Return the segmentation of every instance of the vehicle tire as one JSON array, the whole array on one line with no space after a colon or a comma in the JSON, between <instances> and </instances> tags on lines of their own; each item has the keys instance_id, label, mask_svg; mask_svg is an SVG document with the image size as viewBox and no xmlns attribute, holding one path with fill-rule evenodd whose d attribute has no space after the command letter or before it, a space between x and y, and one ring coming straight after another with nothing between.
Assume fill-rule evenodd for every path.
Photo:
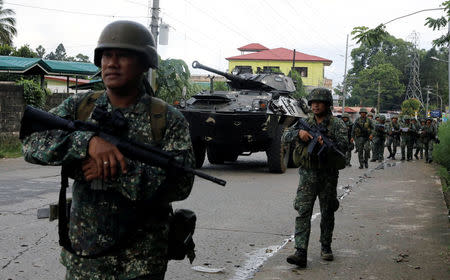
<instances>
[{"instance_id":1,"label":"vehicle tire","mask_svg":"<svg viewBox=\"0 0 450 280\"><path fill-rule=\"evenodd\" d=\"M287 169L290 151L290 145L283 145L282 137L284 130L284 126L280 125L277 128L274 138L273 138L269 148L266 152L268 160L268 165L270 173L284 173Z\"/></svg>"},{"instance_id":2,"label":"vehicle tire","mask_svg":"<svg viewBox=\"0 0 450 280\"><path fill-rule=\"evenodd\" d=\"M227 155L224 155L224 160L226 161L233 162L237 161L237 159L239 155L238 153L231 153Z\"/></svg>"},{"instance_id":3,"label":"vehicle tire","mask_svg":"<svg viewBox=\"0 0 450 280\"><path fill-rule=\"evenodd\" d=\"M206 145L201 141L194 141L193 144L193 148L195 159L195 168L201 168L204 162L206 154Z\"/></svg>"},{"instance_id":4,"label":"vehicle tire","mask_svg":"<svg viewBox=\"0 0 450 280\"><path fill-rule=\"evenodd\" d=\"M289 158L287 167L290 168L297 168L301 165L299 164L295 164L293 160L295 149L295 142L292 142L290 146L289 154Z\"/></svg>"},{"instance_id":5,"label":"vehicle tire","mask_svg":"<svg viewBox=\"0 0 450 280\"><path fill-rule=\"evenodd\" d=\"M225 156L223 152L218 147L214 146L209 146L207 147L207 151L208 161L212 164L223 164L225 159Z\"/></svg>"}]
</instances>

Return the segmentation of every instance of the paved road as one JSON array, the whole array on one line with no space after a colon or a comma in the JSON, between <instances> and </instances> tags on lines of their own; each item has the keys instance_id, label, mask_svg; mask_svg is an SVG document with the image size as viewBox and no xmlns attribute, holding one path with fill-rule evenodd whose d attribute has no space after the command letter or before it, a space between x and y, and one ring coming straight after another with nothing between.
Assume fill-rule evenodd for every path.
<instances>
[{"instance_id":1,"label":"paved road","mask_svg":"<svg viewBox=\"0 0 450 280\"><path fill-rule=\"evenodd\" d=\"M198 222L195 237L197 252L197 258L192 265L185 261L171 262L165 279L251 279L260 265L277 259L290 245L289 243L277 253L281 246L292 236L295 213L292 207L292 201L296 191L298 176L296 169L291 169L285 174L279 175L267 173L265 165L265 155L260 153L249 157L240 158L236 164L216 166L205 164L203 171L229 181L225 188L211 184L201 179L196 179L193 192L187 200L174 206L192 209L198 214ZM59 248L57 244L57 223L36 219L36 209L57 201L59 167L43 167L26 164L20 159L0 160L0 279L63 279L64 269L58 262ZM339 195L347 202L359 197L360 193L357 182L361 186L368 183L367 179L383 181L381 175L389 169L373 171L375 164L371 164L371 171L348 168L343 171L339 183ZM224 269L222 273L212 274L193 271L192 266L199 266ZM344 210L340 210L338 216L345 216ZM401 164L391 169L402 169ZM318 227L317 222L313 222L314 228ZM282 277L266 279L286 279ZM311 240L318 239L313 235ZM365 231L360 229L361 235Z\"/></svg>"}]
</instances>

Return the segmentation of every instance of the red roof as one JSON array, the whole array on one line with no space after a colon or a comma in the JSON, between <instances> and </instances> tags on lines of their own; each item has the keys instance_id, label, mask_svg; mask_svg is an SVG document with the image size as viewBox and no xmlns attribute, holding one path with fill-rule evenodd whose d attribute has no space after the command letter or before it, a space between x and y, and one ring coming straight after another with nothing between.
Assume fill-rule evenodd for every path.
<instances>
[{"instance_id":1,"label":"red roof","mask_svg":"<svg viewBox=\"0 0 450 280\"><path fill-rule=\"evenodd\" d=\"M67 82L67 77L65 76L54 76L46 75L45 78L47 80L52 80L64 82ZM90 82L90 80L89 80L78 78L78 83L79 85L84 84L86 84ZM69 82L74 83L76 83L76 78L70 77L69 78Z\"/></svg>"},{"instance_id":2,"label":"red roof","mask_svg":"<svg viewBox=\"0 0 450 280\"><path fill-rule=\"evenodd\" d=\"M253 43L246 45L242 47L238 48L238 50L243 51L259 51L268 50L268 48L258 43Z\"/></svg>"},{"instance_id":3,"label":"red roof","mask_svg":"<svg viewBox=\"0 0 450 280\"><path fill-rule=\"evenodd\" d=\"M228 60L264 60L287 61L292 61L293 57L293 50L288 49L284 48L278 48L274 49L270 49L258 52L252 53L231 57L225 58ZM308 61L323 62L326 66L331 65L332 60L326 59L321 57L310 55L296 51L295 61Z\"/></svg>"},{"instance_id":4,"label":"red roof","mask_svg":"<svg viewBox=\"0 0 450 280\"><path fill-rule=\"evenodd\" d=\"M348 113L355 113L358 112L350 107L345 107L345 112ZM342 112L342 106L338 106L340 107L335 107L335 110L333 111L340 113Z\"/></svg>"}]
</instances>

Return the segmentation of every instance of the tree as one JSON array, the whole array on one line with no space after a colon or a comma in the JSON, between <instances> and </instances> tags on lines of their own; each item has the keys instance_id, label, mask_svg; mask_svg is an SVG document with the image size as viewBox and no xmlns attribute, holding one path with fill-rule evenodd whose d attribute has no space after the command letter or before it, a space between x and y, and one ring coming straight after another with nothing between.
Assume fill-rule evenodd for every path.
<instances>
[{"instance_id":1,"label":"tree","mask_svg":"<svg viewBox=\"0 0 450 280\"><path fill-rule=\"evenodd\" d=\"M38 56L38 57L43 58L45 54L46 50L45 49L42 45L40 45L36 48L36 52Z\"/></svg>"},{"instance_id":2,"label":"tree","mask_svg":"<svg viewBox=\"0 0 450 280\"><path fill-rule=\"evenodd\" d=\"M172 59L162 60L160 59L158 68L156 72L157 73L156 84L157 84L156 95L160 98L171 104L176 100L181 100L183 88L186 88L186 93L187 97L188 97L200 91L202 87L192 84L189 80L190 76L190 72L188 66L183 60L179 59Z\"/></svg>"},{"instance_id":3,"label":"tree","mask_svg":"<svg viewBox=\"0 0 450 280\"><path fill-rule=\"evenodd\" d=\"M402 115L414 116L416 111L417 112L418 112L420 108L421 104L419 100L412 98L414 99L410 99L403 101L401 105Z\"/></svg>"},{"instance_id":4,"label":"tree","mask_svg":"<svg viewBox=\"0 0 450 280\"><path fill-rule=\"evenodd\" d=\"M0 44L6 44L11 45L12 43L12 38L17 35L17 31L15 27L16 23L16 21L14 17L15 13L13 10L9 9L4 9L3 6L3 0L0 0Z\"/></svg>"},{"instance_id":5,"label":"tree","mask_svg":"<svg viewBox=\"0 0 450 280\"><path fill-rule=\"evenodd\" d=\"M63 61L68 59L67 58L66 51L63 44L61 42L57 47L55 51L56 52L51 52L44 58L51 60L59 60Z\"/></svg>"},{"instance_id":6,"label":"tree","mask_svg":"<svg viewBox=\"0 0 450 280\"><path fill-rule=\"evenodd\" d=\"M30 48L28 44L27 44L25 45L24 45L15 51L14 51L12 55L15 56L19 57L34 58L38 57L38 54L31 49Z\"/></svg>"},{"instance_id":7,"label":"tree","mask_svg":"<svg viewBox=\"0 0 450 280\"><path fill-rule=\"evenodd\" d=\"M297 71L293 71L291 70L289 74L293 80L295 84L296 90L293 95L294 98L299 99L307 96L307 94L304 87L301 75Z\"/></svg>"},{"instance_id":8,"label":"tree","mask_svg":"<svg viewBox=\"0 0 450 280\"><path fill-rule=\"evenodd\" d=\"M80 52L77 56L76 54L75 60L76 59L75 61L82 62L90 62L89 57L89 56L81 54Z\"/></svg>"},{"instance_id":9,"label":"tree","mask_svg":"<svg viewBox=\"0 0 450 280\"><path fill-rule=\"evenodd\" d=\"M426 9L419 11L403 16L402 16L387 22L379 25L373 29L363 26L354 27L352 33L350 34L354 35L353 39L356 39L358 44L364 42L370 45L375 44L379 42L385 38L389 34L386 30L386 25L391 22L414 14L426 11L435 10L437 9ZM439 30L445 27L450 20L450 1L445 1L440 5L446 14L446 15L436 19L430 17L426 18L426 22L425 25L435 30ZM446 45L450 43L450 34L445 34L433 41L433 45L438 47Z\"/></svg>"},{"instance_id":10,"label":"tree","mask_svg":"<svg viewBox=\"0 0 450 280\"><path fill-rule=\"evenodd\" d=\"M367 68L359 72L359 73L352 83L352 97L359 97L361 106L376 106L378 99L378 92L380 92L382 102L380 108L384 110L398 109L398 106L401 102L402 95L405 91L405 86L400 81L401 72L389 63L383 63L370 68ZM348 78L352 81L351 77Z\"/></svg>"},{"instance_id":11,"label":"tree","mask_svg":"<svg viewBox=\"0 0 450 280\"><path fill-rule=\"evenodd\" d=\"M4 45L0 45L0 55L5 56L10 56L15 50L15 48L7 44L2 44Z\"/></svg>"}]
</instances>

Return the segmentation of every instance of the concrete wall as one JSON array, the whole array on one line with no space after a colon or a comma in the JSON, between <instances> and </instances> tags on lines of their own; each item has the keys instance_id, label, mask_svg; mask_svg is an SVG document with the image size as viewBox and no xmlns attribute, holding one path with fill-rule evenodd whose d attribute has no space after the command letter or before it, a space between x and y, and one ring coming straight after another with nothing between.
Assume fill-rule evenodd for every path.
<instances>
[{"instance_id":1,"label":"concrete wall","mask_svg":"<svg viewBox=\"0 0 450 280\"><path fill-rule=\"evenodd\" d=\"M25 101L23 97L23 87L9 82L0 82L0 134L17 134L20 129L20 122L25 106ZM47 98L45 109L47 110L56 106L62 102L69 95L66 93L56 93Z\"/></svg>"}]
</instances>

